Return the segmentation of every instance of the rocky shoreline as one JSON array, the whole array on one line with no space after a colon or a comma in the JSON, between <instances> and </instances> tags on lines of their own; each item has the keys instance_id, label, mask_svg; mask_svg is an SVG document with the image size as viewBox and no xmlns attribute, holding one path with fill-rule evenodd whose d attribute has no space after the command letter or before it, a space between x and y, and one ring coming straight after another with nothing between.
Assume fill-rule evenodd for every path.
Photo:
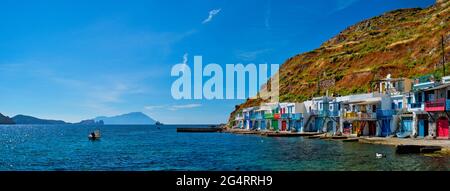
<instances>
[{"instance_id":1,"label":"rocky shoreline","mask_svg":"<svg viewBox=\"0 0 450 191\"><path fill-rule=\"evenodd\" d=\"M443 148L439 151L437 153L441 154L450 155L450 140L444 139L416 139L412 138L406 139L394 137L367 137L345 136L335 136L325 133L315 133L307 132L303 133L293 132L284 132L262 131L258 131L242 129L228 129L224 128L221 133L227 133L243 135L253 135L271 137L303 137L313 139L331 140L335 141L352 142L357 142L361 144L369 144L388 145L397 147L406 145L411 146L437 147Z\"/></svg>"}]
</instances>

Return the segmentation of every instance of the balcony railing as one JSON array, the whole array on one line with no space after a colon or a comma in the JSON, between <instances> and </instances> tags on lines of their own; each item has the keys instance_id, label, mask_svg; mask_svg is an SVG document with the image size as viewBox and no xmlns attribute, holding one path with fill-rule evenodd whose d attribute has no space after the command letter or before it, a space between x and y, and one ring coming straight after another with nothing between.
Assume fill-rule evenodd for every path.
<instances>
[{"instance_id":1,"label":"balcony railing","mask_svg":"<svg viewBox=\"0 0 450 191\"><path fill-rule=\"evenodd\" d=\"M281 114L281 119L289 119L289 114L288 114L284 113L286 114Z\"/></svg>"},{"instance_id":2,"label":"balcony railing","mask_svg":"<svg viewBox=\"0 0 450 191\"><path fill-rule=\"evenodd\" d=\"M331 110L333 111L327 110L322 110L320 111L319 112L319 116L324 117L338 117L340 114L341 113L337 110Z\"/></svg>"},{"instance_id":3,"label":"balcony railing","mask_svg":"<svg viewBox=\"0 0 450 191\"><path fill-rule=\"evenodd\" d=\"M425 103L425 111L430 112L441 111L445 111L446 109L446 99L436 99L438 100L429 101Z\"/></svg>"},{"instance_id":4,"label":"balcony railing","mask_svg":"<svg viewBox=\"0 0 450 191\"><path fill-rule=\"evenodd\" d=\"M358 116L356 112L347 112L344 114L344 118L357 118L357 116Z\"/></svg>"},{"instance_id":5,"label":"balcony railing","mask_svg":"<svg viewBox=\"0 0 450 191\"><path fill-rule=\"evenodd\" d=\"M353 112L348 112L344 114L344 118L351 119L376 119L377 116L376 113L369 113L357 112L359 113Z\"/></svg>"},{"instance_id":6,"label":"balcony railing","mask_svg":"<svg viewBox=\"0 0 450 191\"><path fill-rule=\"evenodd\" d=\"M410 109L418 109L422 108L423 103L411 103L410 105Z\"/></svg>"},{"instance_id":7,"label":"balcony railing","mask_svg":"<svg viewBox=\"0 0 450 191\"><path fill-rule=\"evenodd\" d=\"M265 113L264 116L265 119L273 119L273 114L271 113Z\"/></svg>"},{"instance_id":8,"label":"balcony railing","mask_svg":"<svg viewBox=\"0 0 450 191\"><path fill-rule=\"evenodd\" d=\"M377 110L376 114L378 118L379 117L392 117L394 114L394 110Z\"/></svg>"}]
</instances>

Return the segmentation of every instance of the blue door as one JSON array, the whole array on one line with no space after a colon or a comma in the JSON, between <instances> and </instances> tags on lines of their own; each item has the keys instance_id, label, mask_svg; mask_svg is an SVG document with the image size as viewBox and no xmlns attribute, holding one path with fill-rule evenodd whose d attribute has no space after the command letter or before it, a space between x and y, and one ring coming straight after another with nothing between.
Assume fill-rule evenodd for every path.
<instances>
[{"instance_id":1,"label":"blue door","mask_svg":"<svg viewBox=\"0 0 450 191\"><path fill-rule=\"evenodd\" d=\"M391 121L390 119L383 119L382 122L381 130L382 128L381 136L385 137L390 135L391 133L391 129L390 125Z\"/></svg>"},{"instance_id":2,"label":"blue door","mask_svg":"<svg viewBox=\"0 0 450 191\"><path fill-rule=\"evenodd\" d=\"M411 132L412 130L412 118L403 118L402 123L400 124L402 124L401 128L401 132Z\"/></svg>"},{"instance_id":3,"label":"blue door","mask_svg":"<svg viewBox=\"0 0 450 191\"><path fill-rule=\"evenodd\" d=\"M318 130L322 128L322 122L323 124L322 119L323 118L318 117L320 118L316 118L315 122L315 126L313 130L313 132L315 132L320 131Z\"/></svg>"},{"instance_id":4,"label":"blue door","mask_svg":"<svg viewBox=\"0 0 450 191\"><path fill-rule=\"evenodd\" d=\"M297 132L301 132L302 131L301 127L302 129L302 121L300 120L296 120L295 123L295 127L293 128L295 128Z\"/></svg>"},{"instance_id":5,"label":"blue door","mask_svg":"<svg viewBox=\"0 0 450 191\"><path fill-rule=\"evenodd\" d=\"M420 119L419 122L419 137L424 137L428 135L428 124L426 120L422 119Z\"/></svg>"}]
</instances>

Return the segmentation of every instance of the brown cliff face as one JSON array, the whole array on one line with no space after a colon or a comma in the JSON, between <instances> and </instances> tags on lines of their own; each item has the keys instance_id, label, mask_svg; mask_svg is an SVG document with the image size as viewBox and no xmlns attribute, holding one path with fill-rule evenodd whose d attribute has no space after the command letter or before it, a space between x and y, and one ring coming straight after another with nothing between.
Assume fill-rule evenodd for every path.
<instances>
[{"instance_id":1,"label":"brown cliff face","mask_svg":"<svg viewBox=\"0 0 450 191\"><path fill-rule=\"evenodd\" d=\"M441 39L444 38L446 54L446 64L450 59L449 50L450 40L450 19L449 0L438 1L436 5L425 9L402 9L390 12L356 24L348 28L326 42L318 49L289 58L280 68L279 72L280 78L280 101L303 101L313 96L322 95L326 92L344 95L355 93L361 93L369 91L371 87L371 81L386 77L387 73L395 77L414 77L431 73L442 77L442 56ZM261 100L250 100L235 108L238 109L259 104ZM328 85L317 88L318 81L324 82ZM446 68L447 74L450 75L450 68ZM234 116L234 111L230 117Z\"/></svg>"}]
</instances>

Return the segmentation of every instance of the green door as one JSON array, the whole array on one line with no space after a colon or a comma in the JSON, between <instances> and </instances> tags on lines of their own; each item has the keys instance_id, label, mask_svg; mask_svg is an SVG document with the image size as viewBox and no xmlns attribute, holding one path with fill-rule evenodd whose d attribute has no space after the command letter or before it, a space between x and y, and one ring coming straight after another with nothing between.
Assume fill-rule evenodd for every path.
<instances>
[{"instance_id":1,"label":"green door","mask_svg":"<svg viewBox=\"0 0 450 191\"><path fill-rule=\"evenodd\" d=\"M278 124L278 120L272 120L272 127L275 131L279 131Z\"/></svg>"}]
</instances>

